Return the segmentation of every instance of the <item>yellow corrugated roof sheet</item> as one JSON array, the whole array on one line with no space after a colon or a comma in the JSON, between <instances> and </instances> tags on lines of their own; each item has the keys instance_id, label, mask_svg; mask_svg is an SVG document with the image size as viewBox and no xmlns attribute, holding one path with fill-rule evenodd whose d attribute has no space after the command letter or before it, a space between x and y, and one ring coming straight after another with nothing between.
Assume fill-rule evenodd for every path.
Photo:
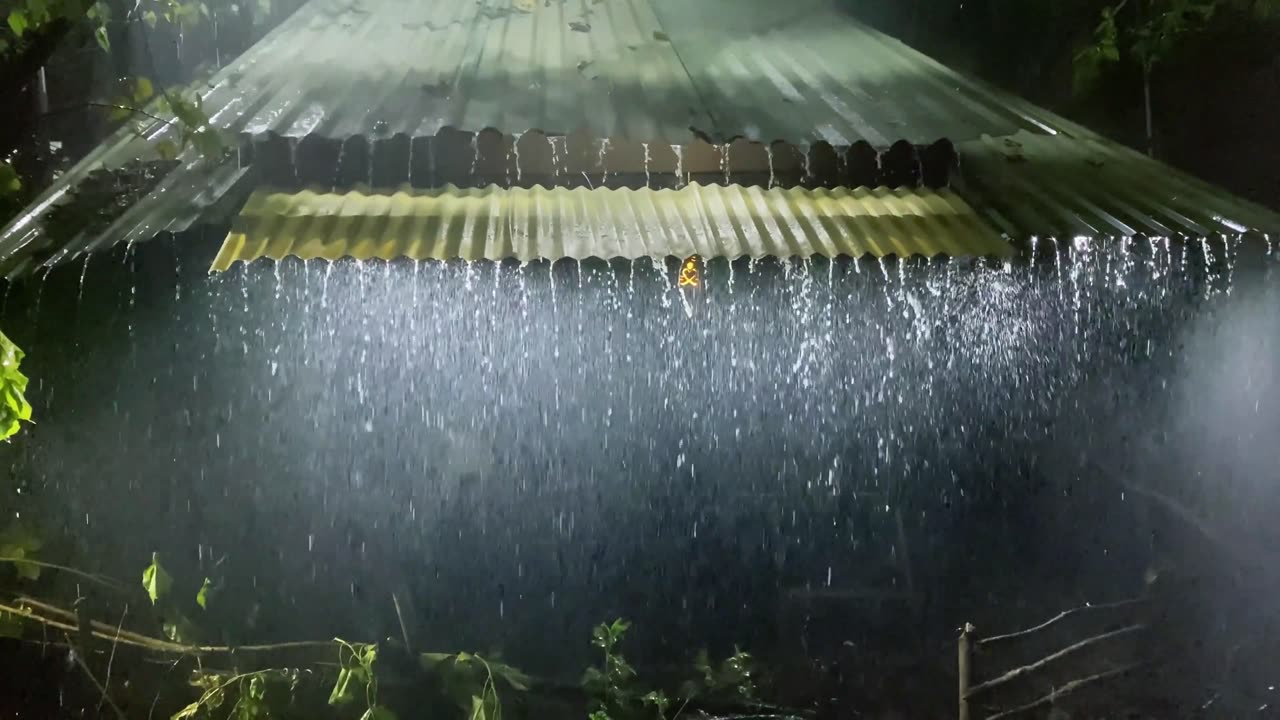
<instances>
[{"instance_id":1,"label":"yellow corrugated roof sheet","mask_svg":"<svg viewBox=\"0 0 1280 720\"><path fill-rule=\"evenodd\" d=\"M269 257L389 259L397 258L491 260L674 256L737 257L938 255L1008 255L1013 249L958 196L950 192L914 189L773 189L692 184L678 189L651 190L563 188L402 189L393 193L255 192L238 216L211 269L225 270L236 261Z\"/></svg>"}]
</instances>

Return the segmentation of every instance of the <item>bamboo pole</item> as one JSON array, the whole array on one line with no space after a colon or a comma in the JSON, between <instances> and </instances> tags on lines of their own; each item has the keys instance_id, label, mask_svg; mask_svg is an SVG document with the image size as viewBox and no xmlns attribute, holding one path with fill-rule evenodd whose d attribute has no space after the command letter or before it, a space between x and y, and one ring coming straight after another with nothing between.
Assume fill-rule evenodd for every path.
<instances>
[{"instance_id":1,"label":"bamboo pole","mask_svg":"<svg viewBox=\"0 0 1280 720\"><path fill-rule=\"evenodd\" d=\"M961 629L958 644L958 720L971 720L968 698L971 679L971 635L975 630L973 625L966 623Z\"/></svg>"},{"instance_id":2,"label":"bamboo pole","mask_svg":"<svg viewBox=\"0 0 1280 720\"><path fill-rule=\"evenodd\" d=\"M986 681L970 688L968 693L971 697L977 695L1021 677L1035 672L1067 656L1103 642L1132 633L1145 630L1147 626L1140 624L1135 624L1082 640L1029 664L1015 668L994 679Z\"/></svg>"}]
</instances>

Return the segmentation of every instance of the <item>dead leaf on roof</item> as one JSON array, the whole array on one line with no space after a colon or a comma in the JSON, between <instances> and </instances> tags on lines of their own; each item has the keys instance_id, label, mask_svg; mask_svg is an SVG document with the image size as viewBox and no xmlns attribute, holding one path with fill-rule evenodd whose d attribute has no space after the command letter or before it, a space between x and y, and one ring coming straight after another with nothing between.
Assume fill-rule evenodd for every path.
<instances>
[{"instance_id":1,"label":"dead leaf on roof","mask_svg":"<svg viewBox=\"0 0 1280 720\"><path fill-rule=\"evenodd\" d=\"M654 31L653 34L654 39L659 41L666 42L671 42L670 38L668 34L662 31Z\"/></svg>"}]
</instances>

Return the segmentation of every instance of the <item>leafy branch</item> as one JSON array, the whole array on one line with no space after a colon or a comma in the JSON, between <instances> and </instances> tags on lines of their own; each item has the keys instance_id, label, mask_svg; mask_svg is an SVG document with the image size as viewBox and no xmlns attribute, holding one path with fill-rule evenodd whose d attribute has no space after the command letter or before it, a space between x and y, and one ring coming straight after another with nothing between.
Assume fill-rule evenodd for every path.
<instances>
[{"instance_id":1,"label":"leafy branch","mask_svg":"<svg viewBox=\"0 0 1280 720\"><path fill-rule=\"evenodd\" d=\"M1074 57L1075 85L1078 92L1087 91L1094 86L1107 66L1116 64L1127 58L1136 63L1145 73L1149 73L1172 52L1183 37L1206 28L1224 0L1132 0L1121 0L1117 4L1104 7L1090 43L1078 51ZM1122 14L1130 6L1134 12Z\"/></svg>"},{"instance_id":2,"label":"leafy branch","mask_svg":"<svg viewBox=\"0 0 1280 720\"><path fill-rule=\"evenodd\" d=\"M456 654L442 653L422 653L419 657L420 666L427 672L440 677L444 694L466 713L468 720L500 720L503 712L498 680L509 690L523 692L528 691L531 680L524 672L497 660L466 652Z\"/></svg>"},{"instance_id":3,"label":"leafy branch","mask_svg":"<svg viewBox=\"0 0 1280 720\"><path fill-rule=\"evenodd\" d=\"M679 703L674 714L668 716L668 710L677 704L663 690L647 690L637 685L635 670L622 655L619 646L631 625L624 620L618 619L611 623L598 625L593 629L592 644L603 652L601 666L589 668L584 674L582 684L591 701L589 720L676 720L690 702L695 700L730 701L736 704L756 704L757 691L752 656L736 647L734 655L714 665L705 650L699 653L694 662L695 677L681 685L677 699Z\"/></svg>"}]
</instances>

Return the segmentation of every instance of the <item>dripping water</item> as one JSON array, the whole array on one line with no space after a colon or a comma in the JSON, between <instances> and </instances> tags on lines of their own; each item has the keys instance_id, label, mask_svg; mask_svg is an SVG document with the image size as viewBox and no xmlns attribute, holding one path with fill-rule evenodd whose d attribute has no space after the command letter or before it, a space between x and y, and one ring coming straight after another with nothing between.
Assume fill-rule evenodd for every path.
<instances>
[{"instance_id":1,"label":"dripping water","mask_svg":"<svg viewBox=\"0 0 1280 720\"><path fill-rule=\"evenodd\" d=\"M645 187L650 188L650 150L648 142L642 143L644 170L646 182Z\"/></svg>"},{"instance_id":2,"label":"dripping water","mask_svg":"<svg viewBox=\"0 0 1280 720\"><path fill-rule=\"evenodd\" d=\"M85 280L91 255L87 250L84 254L84 261L82 267L82 271L80 275L79 282L77 302L78 305L82 303L84 291Z\"/></svg>"},{"instance_id":3,"label":"dripping water","mask_svg":"<svg viewBox=\"0 0 1280 720\"><path fill-rule=\"evenodd\" d=\"M683 147L672 143L671 148L676 158L675 175L676 179L675 186L680 187L684 186L683 171Z\"/></svg>"},{"instance_id":4,"label":"dripping water","mask_svg":"<svg viewBox=\"0 0 1280 720\"><path fill-rule=\"evenodd\" d=\"M547 139L551 152L552 175L557 178L560 174L559 151L557 140L560 138L552 136L548 136Z\"/></svg>"},{"instance_id":5,"label":"dripping water","mask_svg":"<svg viewBox=\"0 0 1280 720\"><path fill-rule=\"evenodd\" d=\"M405 178L409 186L413 188L413 174L414 166L413 162L414 150L414 142L412 136L408 143L407 164Z\"/></svg>"},{"instance_id":6,"label":"dripping water","mask_svg":"<svg viewBox=\"0 0 1280 720\"><path fill-rule=\"evenodd\" d=\"M472 133L470 140L470 144L473 156L470 171L471 180L473 181L477 170L479 155L479 133Z\"/></svg>"},{"instance_id":7,"label":"dripping water","mask_svg":"<svg viewBox=\"0 0 1280 720\"><path fill-rule=\"evenodd\" d=\"M602 185L608 181L608 171L606 162L606 158L610 145L610 140L606 138L599 141L597 164L602 173L601 180Z\"/></svg>"},{"instance_id":8,"label":"dripping water","mask_svg":"<svg viewBox=\"0 0 1280 720\"><path fill-rule=\"evenodd\" d=\"M511 154L514 160L516 184L520 183L522 179L522 172L520 160L520 154L519 143L523 133L515 133L511 145Z\"/></svg>"},{"instance_id":9,"label":"dripping water","mask_svg":"<svg viewBox=\"0 0 1280 720\"><path fill-rule=\"evenodd\" d=\"M339 150L335 166L335 170L332 182L332 188L336 189L342 185L341 178L345 157L346 141L339 144Z\"/></svg>"}]
</instances>

